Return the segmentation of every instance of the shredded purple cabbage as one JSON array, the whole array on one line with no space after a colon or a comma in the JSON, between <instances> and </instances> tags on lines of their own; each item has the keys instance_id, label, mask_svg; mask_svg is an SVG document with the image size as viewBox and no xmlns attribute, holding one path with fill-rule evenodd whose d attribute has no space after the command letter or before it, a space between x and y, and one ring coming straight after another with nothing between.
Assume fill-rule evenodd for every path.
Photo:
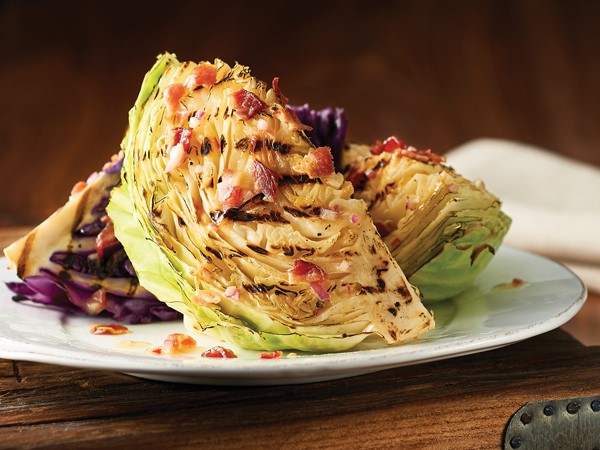
<instances>
[{"instance_id":1,"label":"shredded purple cabbage","mask_svg":"<svg viewBox=\"0 0 600 450\"><path fill-rule=\"evenodd\" d=\"M94 297L101 298L101 315L109 316L116 320L131 323L146 323L157 320L173 320L181 317L180 313L170 308L147 291L138 286L138 280L134 269L120 242L116 241L104 248L102 257L98 257L96 250L96 238L108 224L103 219L106 214L106 208L109 202L110 192L120 181L122 159L106 166L93 187L98 199L88 212L84 212L85 223L76 224L74 230L64 230L71 235L72 245L65 249L58 249L50 255L47 267L40 268L37 274L27 277L24 281L6 283L8 288L17 295L12 298L16 301L28 300L38 303L71 311L84 311L89 313L90 306L94 306ZM100 282L105 291L99 296Z\"/></svg>"},{"instance_id":2,"label":"shredded purple cabbage","mask_svg":"<svg viewBox=\"0 0 600 450\"><path fill-rule=\"evenodd\" d=\"M335 165L340 161L342 149L344 144L348 127L348 121L342 108L333 108L329 107L321 110L312 110L308 103L301 106L289 106L295 113L301 122L305 125L312 127L312 130L304 132L315 146L330 146Z\"/></svg>"}]
</instances>

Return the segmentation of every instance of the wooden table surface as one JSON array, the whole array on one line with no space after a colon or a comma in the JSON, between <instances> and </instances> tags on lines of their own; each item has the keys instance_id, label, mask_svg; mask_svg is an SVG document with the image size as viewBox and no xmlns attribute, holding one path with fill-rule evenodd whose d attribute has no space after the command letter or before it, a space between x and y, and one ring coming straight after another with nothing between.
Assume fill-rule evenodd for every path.
<instances>
[{"instance_id":1,"label":"wooden table surface","mask_svg":"<svg viewBox=\"0 0 600 450\"><path fill-rule=\"evenodd\" d=\"M43 219L64 202L72 185L99 167L118 147L142 77L160 51L169 50L188 60L221 58L250 65L255 75L267 80L280 75L283 89L292 102L344 106L350 121L350 139L369 142L395 133L419 147L430 147L441 153L468 140L482 136L515 139L600 166L600 57L600 1L406 1L372 6L366 2L263 2L244 5L152 2L29 2L0 2L0 84L2 91L0 122L0 247ZM505 427L513 413L526 402L600 393L600 295L592 292L582 311L564 327L517 344L484 353L329 382L275 387L216 387L148 381L117 373L75 369L21 361L0 360L0 448L128 448L132 445L159 448L500 448Z\"/></svg>"}]
</instances>

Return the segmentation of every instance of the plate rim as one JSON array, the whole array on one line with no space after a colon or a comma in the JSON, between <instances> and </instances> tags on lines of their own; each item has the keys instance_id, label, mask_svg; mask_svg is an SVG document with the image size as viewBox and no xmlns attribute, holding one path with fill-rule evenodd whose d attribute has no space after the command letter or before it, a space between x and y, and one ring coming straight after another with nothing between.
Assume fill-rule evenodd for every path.
<instances>
[{"instance_id":1,"label":"plate rim","mask_svg":"<svg viewBox=\"0 0 600 450\"><path fill-rule=\"evenodd\" d=\"M400 367L459 357L494 349L519 342L555 329L567 322L581 309L587 297L587 288L581 279L567 266L549 258L525 250L503 245L496 256L508 253L517 257L538 258L556 266L579 285L563 310L550 318L533 322L507 333L472 337L458 343L440 343L421 352L418 341L395 346L373 349L350 350L337 353L310 354L295 358L264 360L241 359L242 363L229 360L195 360L191 363L179 360L147 356L140 358L135 354L117 352L100 357L100 352L93 352L77 347L70 347L68 351L56 349L53 353L47 346L31 343L19 343L4 336L0 329L0 358L58 365L82 369L101 370L125 373L144 378L187 383L239 385L260 384L292 384L348 377ZM83 320L94 321L94 317L79 317ZM8 281L6 276L1 275L0 282ZM0 263L6 266L6 258L2 257ZM454 350L449 353L448 346ZM125 364L127 358L132 360ZM417 349L409 349L414 345Z\"/></svg>"}]
</instances>

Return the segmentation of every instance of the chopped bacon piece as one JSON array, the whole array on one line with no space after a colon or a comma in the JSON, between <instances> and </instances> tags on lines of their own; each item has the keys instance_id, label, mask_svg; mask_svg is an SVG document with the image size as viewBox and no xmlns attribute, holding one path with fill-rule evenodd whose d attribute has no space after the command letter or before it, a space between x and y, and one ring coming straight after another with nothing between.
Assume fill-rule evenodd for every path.
<instances>
[{"instance_id":1,"label":"chopped bacon piece","mask_svg":"<svg viewBox=\"0 0 600 450\"><path fill-rule=\"evenodd\" d=\"M179 103L185 92L184 84L178 83L173 84L169 85L165 88L164 97L164 101L167 107L167 114L171 115L175 114L179 109L181 103Z\"/></svg>"},{"instance_id":2,"label":"chopped bacon piece","mask_svg":"<svg viewBox=\"0 0 600 450\"><path fill-rule=\"evenodd\" d=\"M192 337L186 334L182 333L174 333L167 336L162 346L162 353L168 354L172 354L181 353L192 349L197 346L196 340Z\"/></svg>"},{"instance_id":3,"label":"chopped bacon piece","mask_svg":"<svg viewBox=\"0 0 600 450\"><path fill-rule=\"evenodd\" d=\"M114 233L114 226L112 222L109 217L106 215L102 217L101 221L105 223L106 225L96 237L96 252L99 258L103 258L106 249L117 243L117 239Z\"/></svg>"},{"instance_id":4,"label":"chopped bacon piece","mask_svg":"<svg viewBox=\"0 0 600 450\"><path fill-rule=\"evenodd\" d=\"M327 275L319 266L301 259L294 260L294 267L288 270L289 283L305 282L312 283L320 283L327 280Z\"/></svg>"},{"instance_id":5,"label":"chopped bacon piece","mask_svg":"<svg viewBox=\"0 0 600 450\"><path fill-rule=\"evenodd\" d=\"M238 118L244 120L252 118L262 111L267 105L257 96L253 93L244 89L241 89L231 94L234 102L235 113Z\"/></svg>"},{"instance_id":6,"label":"chopped bacon piece","mask_svg":"<svg viewBox=\"0 0 600 450\"><path fill-rule=\"evenodd\" d=\"M276 194L279 179L279 175L275 172L267 167L258 160L254 160L252 168L252 176L253 176L256 188L263 194L265 200L273 202Z\"/></svg>"},{"instance_id":7,"label":"chopped bacon piece","mask_svg":"<svg viewBox=\"0 0 600 450\"><path fill-rule=\"evenodd\" d=\"M319 300L327 300L331 297L327 291L324 287L320 282L311 282L309 285L313 292L318 296Z\"/></svg>"},{"instance_id":8,"label":"chopped bacon piece","mask_svg":"<svg viewBox=\"0 0 600 450\"><path fill-rule=\"evenodd\" d=\"M330 147L317 147L317 148L309 150L309 153L304 158L308 175L313 178L328 176L335 172L333 160Z\"/></svg>"},{"instance_id":9,"label":"chopped bacon piece","mask_svg":"<svg viewBox=\"0 0 600 450\"><path fill-rule=\"evenodd\" d=\"M279 350L278 351L274 351L270 352L260 353L259 358L262 359L278 359L282 357L283 353L283 351Z\"/></svg>"},{"instance_id":10,"label":"chopped bacon piece","mask_svg":"<svg viewBox=\"0 0 600 450\"><path fill-rule=\"evenodd\" d=\"M272 87L280 103L285 107L288 103L288 98L284 96L280 89L279 84L279 77L275 77L272 82Z\"/></svg>"},{"instance_id":11,"label":"chopped bacon piece","mask_svg":"<svg viewBox=\"0 0 600 450\"><path fill-rule=\"evenodd\" d=\"M129 330L126 326L118 324L99 324L93 325L90 329L90 334L101 335L118 335L125 334L129 332Z\"/></svg>"},{"instance_id":12,"label":"chopped bacon piece","mask_svg":"<svg viewBox=\"0 0 600 450\"><path fill-rule=\"evenodd\" d=\"M355 214L351 214L349 217L349 220L352 224L357 225L360 223L360 218L359 216Z\"/></svg>"},{"instance_id":13,"label":"chopped bacon piece","mask_svg":"<svg viewBox=\"0 0 600 450\"><path fill-rule=\"evenodd\" d=\"M182 144L183 149L186 153L190 154L191 148L192 128L186 127L177 127L172 129L172 136L171 147L175 146L178 144Z\"/></svg>"},{"instance_id":14,"label":"chopped bacon piece","mask_svg":"<svg viewBox=\"0 0 600 450\"><path fill-rule=\"evenodd\" d=\"M375 145L370 149L371 153L376 155L385 152L391 153L398 149L402 148L406 148L406 144L402 140L396 136L390 136L382 142L376 141Z\"/></svg>"},{"instance_id":15,"label":"chopped bacon piece","mask_svg":"<svg viewBox=\"0 0 600 450\"><path fill-rule=\"evenodd\" d=\"M198 65L193 69L191 74L186 81L185 86L188 88L193 90L199 87L209 86L216 83L217 75L217 68L212 64L207 62L203 62Z\"/></svg>"},{"instance_id":16,"label":"chopped bacon piece","mask_svg":"<svg viewBox=\"0 0 600 450\"><path fill-rule=\"evenodd\" d=\"M410 146L408 148L404 149L400 152L401 156L407 157L418 161L426 163L430 162L436 164L444 162L446 159L445 157L436 153L429 149L425 150L419 150L414 147Z\"/></svg>"},{"instance_id":17,"label":"chopped bacon piece","mask_svg":"<svg viewBox=\"0 0 600 450\"><path fill-rule=\"evenodd\" d=\"M204 351L201 355L202 357L211 358L238 358L232 350L225 348L221 346L216 346Z\"/></svg>"},{"instance_id":18,"label":"chopped bacon piece","mask_svg":"<svg viewBox=\"0 0 600 450\"><path fill-rule=\"evenodd\" d=\"M245 201L245 192L243 188L236 185L233 178L233 174L231 170L226 169L221 176L221 180L217 185L217 190L218 196L223 208L223 212L233 208L238 207Z\"/></svg>"}]
</instances>

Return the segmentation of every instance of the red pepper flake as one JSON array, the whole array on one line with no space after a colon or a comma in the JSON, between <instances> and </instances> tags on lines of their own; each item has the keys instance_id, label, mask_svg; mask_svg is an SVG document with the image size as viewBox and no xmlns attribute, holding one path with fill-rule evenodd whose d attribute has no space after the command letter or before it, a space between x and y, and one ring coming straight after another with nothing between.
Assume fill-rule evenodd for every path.
<instances>
[{"instance_id":1,"label":"red pepper flake","mask_svg":"<svg viewBox=\"0 0 600 450\"><path fill-rule=\"evenodd\" d=\"M233 99L236 117L245 120L252 118L261 112L268 105L253 93L244 89L239 90L230 95Z\"/></svg>"},{"instance_id":2,"label":"red pepper flake","mask_svg":"<svg viewBox=\"0 0 600 450\"><path fill-rule=\"evenodd\" d=\"M317 147L317 148L309 150L309 152L304 158L308 175L313 178L317 178L331 175L334 171L333 157L332 156L330 147Z\"/></svg>"},{"instance_id":3,"label":"red pepper flake","mask_svg":"<svg viewBox=\"0 0 600 450\"><path fill-rule=\"evenodd\" d=\"M215 346L203 352L200 356L207 358L238 358L232 350L225 348L221 346Z\"/></svg>"},{"instance_id":4,"label":"red pepper flake","mask_svg":"<svg viewBox=\"0 0 600 450\"><path fill-rule=\"evenodd\" d=\"M262 359L278 359L282 357L283 353L283 351L279 350L277 351L268 352L264 353L260 353L259 358Z\"/></svg>"},{"instance_id":5,"label":"red pepper flake","mask_svg":"<svg viewBox=\"0 0 600 450\"><path fill-rule=\"evenodd\" d=\"M254 179L256 188L263 193L265 200L270 201L274 201L277 190L279 175L267 167L258 160L254 160L252 168L252 175Z\"/></svg>"},{"instance_id":6,"label":"red pepper flake","mask_svg":"<svg viewBox=\"0 0 600 450\"><path fill-rule=\"evenodd\" d=\"M95 324L90 329L90 333L96 335L118 335L125 334L129 332L129 330L126 326L118 324Z\"/></svg>"}]
</instances>

